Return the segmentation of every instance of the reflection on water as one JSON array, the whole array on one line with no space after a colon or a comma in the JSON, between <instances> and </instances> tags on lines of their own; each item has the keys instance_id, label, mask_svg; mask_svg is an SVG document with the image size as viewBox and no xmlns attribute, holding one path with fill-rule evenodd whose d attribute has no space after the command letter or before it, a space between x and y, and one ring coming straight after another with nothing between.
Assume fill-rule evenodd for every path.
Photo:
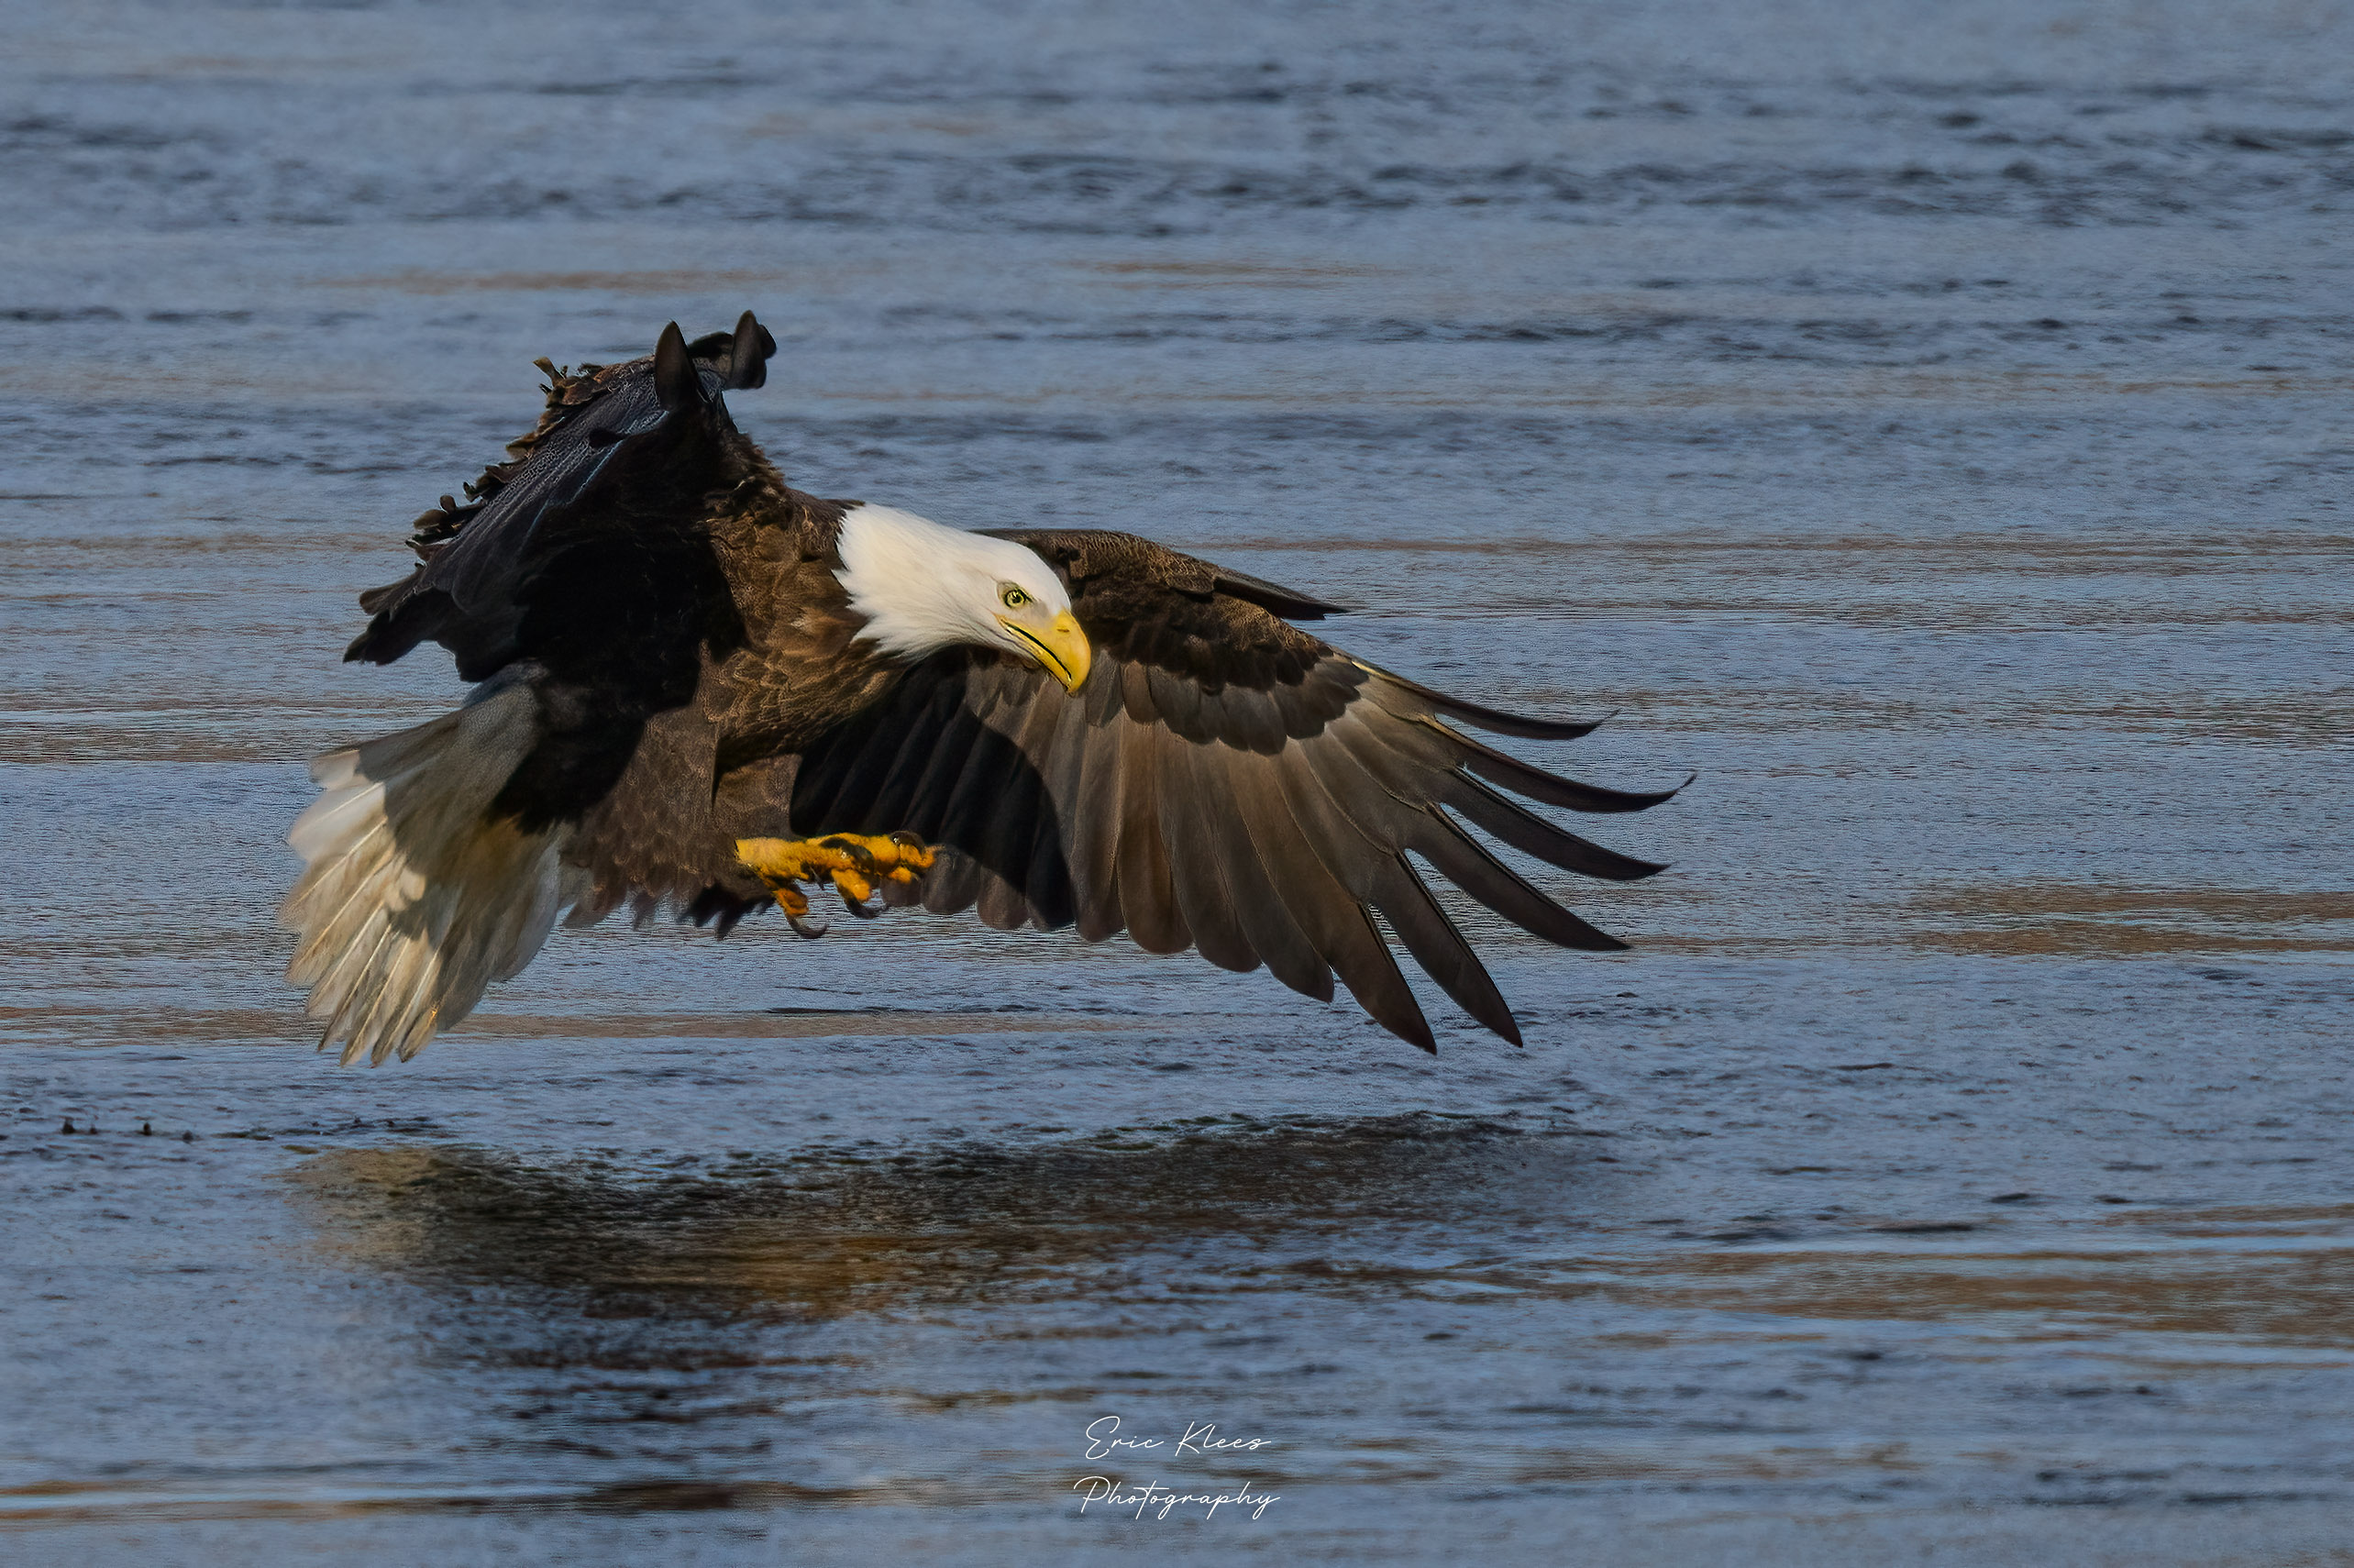
<instances>
[{"instance_id":1,"label":"reflection on water","mask_svg":"<svg viewBox=\"0 0 2354 1568\"><path fill-rule=\"evenodd\" d=\"M2190 1334L2354 1350L2354 1209L2340 1204L2118 1211L2006 1246L2002 1206L1973 1220L1852 1227L1832 1249L1776 1241L1773 1229L1752 1229L1741 1250L1651 1247L1635 1253L1597 1226L1596 1252L1564 1256L1531 1243L1467 1256L1426 1233L1427 1219L1447 1200L1452 1220L1507 1231L1576 1208L1591 1167L1571 1143L1479 1119L1403 1116L1272 1126L1218 1117L1188 1132L1126 1132L1018 1150L978 1144L882 1154L828 1148L775 1160L743 1155L666 1176L588 1164L551 1166L465 1147L347 1148L312 1157L289 1173L316 1213L318 1242L337 1257L463 1294L481 1286L562 1294L591 1317L823 1318L1117 1297L1142 1257L1181 1255L1195 1289L1348 1289L1378 1297L1597 1297L1637 1308L1916 1324L2000 1317L2066 1334ZM2144 1245L2159 1238L2261 1241L2263 1251ZM1391 1243L1376 1259L1356 1245L1337 1260L1322 1249L1376 1232ZM1929 1250L1872 1250L1873 1232L1935 1241Z\"/></svg>"},{"instance_id":2,"label":"reflection on water","mask_svg":"<svg viewBox=\"0 0 2354 1568\"><path fill-rule=\"evenodd\" d=\"M1575 1171L1568 1157L1496 1122L1411 1115L1267 1128L1241 1118L1201 1117L1201 1131L1150 1140L1128 1133L1013 1151L984 1144L882 1155L832 1150L770 1159L749 1156L666 1176L531 1165L482 1150L403 1146L336 1151L306 1161L293 1174L320 1213L322 1242L338 1254L463 1290L481 1283L565 1292L592 1317L795 1313L819 1317L1121 1297L1140 1253L1184 1247L1205 1272L1256 1267L1256 1253L1288 1238L1409 1222L1450 1191L1499 1195L1491 1176L1526 1177L1531 1146L1563 1185Z\"/></svg>"}]
</instances>

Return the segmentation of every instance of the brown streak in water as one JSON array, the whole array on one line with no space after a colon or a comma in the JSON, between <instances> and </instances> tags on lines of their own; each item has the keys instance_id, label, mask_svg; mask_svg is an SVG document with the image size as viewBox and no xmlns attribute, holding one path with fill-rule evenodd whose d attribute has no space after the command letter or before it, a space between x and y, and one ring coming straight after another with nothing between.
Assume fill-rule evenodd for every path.
<instances>
[{"instance_id":1,"label":"brown streak in water","mask_svg":"<svg viewBox=\"0 0 2354 1568\"><path fill-rule=\"evenodd\" d=\"M2039 916L2081 916L2182 912L2216 920L2274 922L2285 921L2354 921L2354 891L2276 892L2271 890L2205 888L2178 889L2051 883L1974 887L1924 896L1921 906L1960 915Z\"/></svg>"},{"instance_id":2,"label":"brown streak in water","mask_svg":"<svg viewBox=\"0 0 2354 1568\"><path fill-rule=\"evenodd\" d=\"M2318 1226L2326 1231L2354 1220L2354 1203L2328 1204L2221 1206L2212 1208L2119 1213L2100 1217L2104 1225L2146 1226L2172 1231L2194 1226L2262 1227L2259 1230L2213 1231L2213 1234L2286 1234L2290 1226Z\"/></svg>"},{"instance_id":3,"label":"brown streak in water","mask_svg":"<svg viewBox=\"0 0 2354 1568\"><path fill-rule=\"evenodd\" d=\"M1857 553L2000 558L2006 566L2017 561L2130 561L2176 559L2207 562L2244 561L2258 569L2271 569L2282 553L2354 555L2354 535L2276 530L2211 536L2176 535L2070 540L2005 534L1956 534L1929 537L1897 535L1649 535L1635 542L1610 538L1562 539L1529 537L1476 540L1405 536L1336 539L1288 536L1221 538L1216 548L1353 554L1366 550L1511 556L1529 554L1604 555L1669 561L1685 557L1757 553L1769 569L1774 558L1791 555ZM1820 568L1790 568L1795 574L1811 574Z\"/></svg>"},{"instance_id":4,"label":"brown streak in water","mask_svg":"<svg viewBox=\"0 0 2354 1568\"><path fill-rule=\"evenodd\" d=\"M1738 1292L1696 1283L1667 1283L1632 1292L1651 1305L1729 1308L1843 1320L1938 1320L1984 1314L2055 1314L2140 1332L2196 1333L2266 1342L2341 1346L2354 1339L2354 1251L2189 1258L2161 1253L2092 1256L2020 1254L1961 1260L1869 1254L1693 1258L1639 1266L1630 1272L1717 1275L1744 1280Z\"/></svg>"},{"instance_id":5,"label":"brown streak in water","mask_svg":"<svg viewBox=\"0 0 2354 1568\"><path fill-rule=\"evenodd\" d=\"M1716 684L1703 693L1678 689L1523 687L1512 701L1560 710L1620 709L1651 720L1662 714L1690 714L1697 724L1714 727L1741 720L1768 729L1800 725L1811 733L1837 729L1940 727L1958 723L1973 728L2065 727L2070 721L2090 721L2118 730L2282 737L2313 732L2314 738L2340 739L2354 723L2354 690L2318 693L2304 701L2273 700L2122 701L2084 707L2065 702L2008 703L1992 695L1982 701L1933 702L1802 688L1745 688ZM1798 765L1772 768L1773 777L1806 777L1839 773L1836 768ZM1787 714L1786 725L1768 722Z\"/></svg>"},{"instance_id":6,"label":"brown streak in water","mask_svg":"<svg viewBox=\"0 0 2354 1568\"><path fill-rule=\"evenodd\" d=\"M2170 889L2050 883L1978 886L1933 891L1918 897L1898 912L1901 919L1990 922L1960 928L1898 926L1888 934L1906 944L1980 955L2100 954L2125 955L2204 952L2341 952L2354 950L2354 925L2335 933L2309 928L2354 922L2354 893L2328 890L2294 892L2208 888ZM2200 921L2224 926L2222 930L2202 927ZM2282 925L2308 929L2281 932ZM2258 932L2232 927L2274 928Z\"/></svg>"},{"instance_id":7,"label":"brown streak in water","mask_svg":"<svg viewBox=\"0 0 2354 1568\"><path fill-rule=\"evenodd\" d=\"M2354 934L2336 939L2229 935L2157 927L2114 926L2065 922L2037 930L1892 932L1887 940L1911 947L1979 956L2090 955L2123 956L2199 954L2336 953L2354 951Z\"/></svg>"},{"instance_id":8,"label":"brown streak in water","mask_svg":"<svg viewBox=\"0 0 2354 1568\"><path fill-rule=\"evenodd\" d=\"M406 709L388 707L387 711L339 727L290 734L282 730L241 741L221 733L222 726L253 717L249 713L224 713L221 726L193 726L184 734L160 734L149 726L33 733L0 731L0 764L27 765L229 762L298 765L317 754L349 743L359 734L394 730L436 715L441 709L423 710L404 717Z\"/></svg>"},{"instance_id":9,"label":"brown streak in water","mask_svg":"<svg viewBox=\"0 0 2354 1568\"><path fill-rule=\"evenodd\" d=\"M1074 1013L907 1012L795 1014L674 1013L587 1017L541 1015L479 1014L462 1023L455 1032L515 1039L575 1038L725 1038L930 1037L948 1034L1100 1032L1163 1027L1172 1021L1155 1017Z\"/></svg>"},{"instance_id":10,"label":"brown streak in water","mask_svg":"<svg viewBox=\"0 0 2354 1568\"><path fill-rule=\"evenodd\" d=\"M1762 688L1713 684L1705 692L1679 688L1524 686L1499 699L1506 707L1563 714L1619 712L1613 725L1636 723L1694 730L1736 729L1757 733L1939 729L2105 729L2121 733L2185 734L2277 741L2337 741L2354 727L2354 689L2316 693L2309 700L2202 701L2194 697L2079 705L2062 700L2034 703L2006 702L1997 694L1980 699L1931 701L1804 688ZM1770 778L1851 777L1860 769L1851 765L1781 765L1763 771ZM1906 778L1915 770L1900 763L1881 776Z\"/></svg>"},{"instance_id":11,"label":"brown streak in water","mask_svg":"<svg viewBox=\"0 0 2354 1568\"><path fill-rule=\"evenodd\" d=\"M1469 1280L1525 1294L1564 1298L1594 1296L1653 1310L1757 1312L1834 1320L1952 1321L1995 1315L2058 1317L2062 1323L2035 1331L2035 1338L2100 1338L2096 1331L2216 1335L2244 1342L2341 1347L2354 1340L2354 1249L2233 1254L2032 1253L1906 1255L1891 1253L1766 1252L1682 1254L1661 1259L1582 1260L1574 1265L1582 1276L1605 1269L1617 1277L1559 1283L1517 1269L1417 1270L1373 1267L1332 1271L1355 1282L1416 1288Z\"/></svg>"}]
</instances>

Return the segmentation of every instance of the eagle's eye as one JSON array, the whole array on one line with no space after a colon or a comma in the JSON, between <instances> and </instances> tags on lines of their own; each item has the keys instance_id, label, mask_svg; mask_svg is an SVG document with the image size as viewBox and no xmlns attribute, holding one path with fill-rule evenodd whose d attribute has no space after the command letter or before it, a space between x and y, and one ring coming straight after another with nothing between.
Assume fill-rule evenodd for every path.
<instances>
[{"instance_id":1,"label":"eagle's eye","mask_svg":"<svg viewBox=\"0 0 2354 1568\"><path fill-rule=\"evenodd\" d=\"M1020 587L1010 584L1002 585L1000 595L1001 602L1009 609L1018 609L1030 602L1031 596Z\"/></svg>"}]
</instances>

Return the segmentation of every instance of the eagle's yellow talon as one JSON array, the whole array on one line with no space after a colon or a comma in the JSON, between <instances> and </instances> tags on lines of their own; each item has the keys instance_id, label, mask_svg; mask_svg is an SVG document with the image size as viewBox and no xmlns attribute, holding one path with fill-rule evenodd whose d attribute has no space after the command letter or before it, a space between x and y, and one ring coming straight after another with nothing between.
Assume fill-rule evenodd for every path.
<instances>
[{"instance_id":1,"label":"eagle's yellow talon","mask_svg":"<svg viewBox=\"0 0 2354 1568\"><path fill-rule=\"evenodd\" d=\"M798 885L829 879L854 912L868 913L864 907L879 882L912 883L934 863L935 854L916 835L902 832L885 836L832 834L818 840L745 839L736 841L737 860L768 887L795 929L810 934L801 924L809 902Z\"/></svg>"}]
</instances>

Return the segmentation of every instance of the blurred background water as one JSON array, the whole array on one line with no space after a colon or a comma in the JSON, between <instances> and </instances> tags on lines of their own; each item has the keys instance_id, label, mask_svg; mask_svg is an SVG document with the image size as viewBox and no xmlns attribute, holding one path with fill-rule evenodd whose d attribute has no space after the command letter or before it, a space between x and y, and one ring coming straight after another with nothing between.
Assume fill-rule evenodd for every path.
<instances>
[{"instance_id":1,"label":"blurred background water","mask_svg":"<svg viewBox=\"0 0 2354 1568\"><path fill-rule=\"evenodd\" d=\"M21 1562L1090 1561L1122 1553L1365 1562L2337 1562L2354 1511L2354 1192L2348 1192L2348 510L2354 17L2326 4L1595 5L145 6L17 5L0 66L0 835L10 877L0 1015L0 1557ZM800 485L972 524L1122 526L1365 609L1330 629L1351 650L1491 702L1618 718L1544 761L1630 788L1702 776L1675 803L1599 835L1678 868L1641 887L1565 889L1634 953L1563 955L1478 922L1531 1035L1519 1053L1446 1015L1436 1061L1257 976L908 917L802 945L757 922L724 945L673 929L565 933L468 1027L401 1069L340 1072L310 1055L274 925L308 754L435 713L459 695L444 661L344 668L357 591L403 571L403 525L531 421L536 357L610 361L756 308L781 342L768 387L733 406ZM1280 1494L1261 1515L1108 1517L1073 1490L1089 1475ZM1116 1414L1127 1434L1265 1439L1240 1453L1086 1458L1088 1424Z\"/></svg>"}]
</instances>

